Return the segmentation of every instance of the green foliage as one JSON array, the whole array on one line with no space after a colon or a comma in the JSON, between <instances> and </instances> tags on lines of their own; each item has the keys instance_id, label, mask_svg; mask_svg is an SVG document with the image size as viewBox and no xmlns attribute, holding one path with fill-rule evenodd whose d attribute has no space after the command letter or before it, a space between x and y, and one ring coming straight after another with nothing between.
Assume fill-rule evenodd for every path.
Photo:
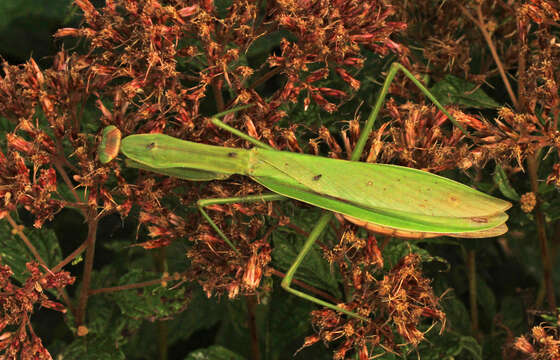
<instances>
[{"instance_id":1,"label":"green foliage","mask_svg":"<svg viewBox=\"0 0 560 360\"><path fill-rule=\"evenodd\" d=\"M12 228L7 221L0 221L0 233L3 234L0 238L0 262L11 267L16 279L23 282L28 275L25 264L30 261L36 261L20 237L12 232ZM54 231L47 229L40 229L26 228L23 232L30 242L36 249L41 257L47 265L52 267L62 260L61 250Z\"/></svg>"},{"instance_id":2,"label":"green foliage","mask_svg":"<svg viewBox=\"0 0 560 360\"><path fill-rule=\"evenodd\" d=\"M430 90L437 99L444 105L456 104L472 108L484 109L491 108L496 108L500 105L486 94L482 89L471 83L453 75L446 75L444 79L438 82L431 87Z\"/></svg>"},{"instance_id":3,"label":"green foliage","mask_svg":"<svg viewBox=\"0 0 560 360\"><path fill-rule=\"evenodd\" d=\"M336 270L329 265L324 259L322 253L317 246L307 256L305 261L296 274L296 278L339 297L341 296L336 274ZM274 263L281 271L286 271L290 266L303 245L305 239L289 229L279 229L279 231L274 232L272 240L274 246L272 255ZM291 215L294 220L294 223L302 228L311 229L312 224L316 222L322 213L314 209L301 209L291 208L292 212Z\"/></svg>"},{"instance_id":4,"label":"green foliage","mask_svg":"<svg viewBox=\"0 0 560 360\"><path fill-rule=\"evenodd\" d=\"M244 360L245 358L221 346L216 345L208 348L194 351L187 356L184 360Z\"/></svg>"},{"instance_id":5,"label":"green foliage","mask_svg":"<svg viewBox=\"0 0 560 360\"><path fill-rule=\"evenodd\" d=\"M1 0L0 5L0 54L4 57L8 56L12 59L19 61L25 61L31 56L42 59L52 53L55 47L52 37L53 32L62 25L69 22L73 16L69 13L71 0L56 0L48 1L26 0Z\"/></svg>"},{"instance_id":6,"label":"green foliage","mask_svg":"<svg viewBox=\"0 0 560 360\"><path fill-rule=\"evenodd\" d=\"M509 199L515 201L519 201L520 197L516 190L511 184L503 168L499 165L497 165L493 176L494 182L498 185L499 189L504 196Z\"/></svg>"}]
</instances>

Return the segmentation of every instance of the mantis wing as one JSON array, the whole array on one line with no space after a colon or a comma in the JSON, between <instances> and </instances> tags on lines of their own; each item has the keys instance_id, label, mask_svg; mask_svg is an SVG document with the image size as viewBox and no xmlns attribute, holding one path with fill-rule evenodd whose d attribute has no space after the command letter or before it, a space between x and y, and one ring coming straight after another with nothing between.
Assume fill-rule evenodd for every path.
<instances>
[{"instance_id":1,"label":"mantis wing","mask_svg":"<svg viewBox=\"0 0 560 360\"><path fill-rule=\"evenodd\" d=\"M293 181L279 181L275 179L266 177L251 177L256 181L271 190L282 195L302 201L324 209L343 214L348 220L357 224L378 232L413 238L447 235L461 237L487 237L500 235L507 231L507 227L502 226L508 217L505 213L474 219L470 217L436 216L413 214L394 210L365 208L350 202L315 193ZM382 228L388 228L401 231L399 232L383 231ZM489 230L499 227L499 231L493 232ZM415 233L406 236L406 232ZM378 228L371 225L379 225ZM424 233L424 235L416 234L417 233Z\"/></svg>"},{"instance_id":2,"label":"mantis wing","mask_svg":"<svg viewBox=\"0 0 560 360\"><path fill-rule=\"evenodd\" d=\"M251 176L288 177L313 192L352 203L365 208L384 211L441 217L466 218L488 217L502 213L512 205L508 202L485 194L458 182L420 170L400 166L347 161L307 155L258 149L252 149L256 152L251 169Z\"/></svg>"}]
</instances>

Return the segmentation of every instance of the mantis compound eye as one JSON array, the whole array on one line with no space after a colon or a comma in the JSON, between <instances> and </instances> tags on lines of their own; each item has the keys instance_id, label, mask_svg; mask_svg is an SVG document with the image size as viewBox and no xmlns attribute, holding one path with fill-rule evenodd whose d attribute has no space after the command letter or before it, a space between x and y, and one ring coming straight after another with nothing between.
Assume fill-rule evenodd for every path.
<instances>
[{"instance_id":1,"label":"mantis compound eye","mask_svg":"<svg viewBox=\"0 0 560 360\"><path fill-rule=\"evenodd\" d=\"M111 125L103 129L101 142L98 147L98 153L99 159L101 163L105 164L113 160L117 156L119 152L121 139L122 135L120 130L116 126Z\"/></svg>"}]
</instances>

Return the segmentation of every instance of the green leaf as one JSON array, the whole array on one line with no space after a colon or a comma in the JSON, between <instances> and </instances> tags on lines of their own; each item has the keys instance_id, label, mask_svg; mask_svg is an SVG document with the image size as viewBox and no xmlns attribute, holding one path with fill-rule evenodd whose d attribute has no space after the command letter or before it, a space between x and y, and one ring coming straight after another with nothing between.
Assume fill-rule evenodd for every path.
<instances>
[{"instance_id":1,"label":"green leaf","mask_svg":"<svg viewBox=\"0 0 560 360\"><path fill-rule=\"evenodd\" d=\"M479 305L481 306L488 315L489 318L493 318L496 312L496 299L494 294L492 290L485 281L484 281L479 277L477 277L477 296Z\"/></svg>"},{"instance_id":2,"label":"green leaf","mask_svg":"<svg viewBox=\"0 0 560 360\"><path fill-rule=\"evenodd\" d=\"M312 330L310 320L310 311L317 309L314 304L294 296L284 291L275 291L268 309L266 327L263 327L267 334L270 349L269 358L276 359L286 358L286 354L294 354L303 344L305 337L312 334ZM325 352L323 347L320 343L315 346L301 350L302 358L316 358L320 352Z\"/></svg>"},{"instance_id":3,"label":"green leaf","mask_svg":"<svg viewBox=\"0 0 560 360\"><path fill-rule=\"evenodd\" d=\"M245 358L219 345L215 345L208 348L204 349L197 350L189 354L184 360L245 360Z\"/></svg>"},{"instance_id":4,"label":"green leaf","mask_svg":"<svg viewBox=\"0 0 560 360\"><path fill-rule=\"evenodd\" d=\"M0 222L0 232L4 235L0 237L0 262L1 262L11 267L15 278L20 281L24 281L28 275L25 264L30 261L34 261L38 262L33 256L20 237L12 233L12 228L6 220ZM62 254L54 231L46 228L40 229L29 229L25 228L23 232L27 237L32 245L35 247L42 259L46 262L49 267L53 267L62 260Z\"/></svg>"},{"instance_id":5,"label":"green leaf","mask_svg":"<svg viewBox=\"0 0 560 360\"><path fill-rule=\"evenodd\" d=\"M58 358L63 359L101 360L116 360L125 359L125 355L111 339L107 337L102 337L88 336L78 338L68 346Z\"/></svg>"},{"instance_id":6,"label":"green leaf","mask_svg":"<svg viewBox=\"0 0 560 360\"><path fill-rule=\"evenodd\" d=\"M493 177L495 183L498 187L503 195L507 198L514 201L519 201L520 197L516 190L511 184L507 175L501 166L497 164Z\"/></svg>"},{"instance_id":7,"label":"green leaf","mask_svg":"<svg viewBox=\"0 0 560 360\"><path fill-rule=\"evenodd\" d=\"M521 296L506 296L501 300L500 313L503 319L502 321L504 325L509 329L515 333L519 333L527 331L527 327L526 318L522 316L519 316L519 314L523 314L526 310Z\"/></svg>"},{"instance_id":8,"label":"green leaf","mask_svg":"<svg viewBox=\"0 0 560 360\"><path fill-rule=\"evenodd\" d=\"M323 257L321 250L315 246L307 255L296 273L295 278L315 287L328 291L336 297L341 299L342 295L338 286L337 276ZM276 266L283 271L286 271L294 261L302 246L305 240L299 236L294 241L289 241L285 238L277 234L273 234L272 239L274 247L272 251L272 257Z\"/></svg>"},{"instance_id":9,"label":"green leaf","mask_svg":"<svg viewBox=\"0 0 560 360\"><path fill-rule=\"evenodd\" d=\"M337 274L323 257L322 252L318 246L315 246L307 255L294 277L315 287L325 290L329 292L338 298L343 298L338 285ZM278 231L274 232L272 236L273 248L272 256L276 267L285 271L290 267L305 242L305 238L297 234L286 228L282 228ZM299 226L302 219L306 219L307 224L300 226L305 229L311 229L312 224L317 220L317 216L321 212L315 212L311 217L308 210L305 215L298 216L298 215L291 216L291 220ZM301 212L303 210L295 210Z\"/></svg>"},{"instance_id":10,"label":"green leaf","mask_svg":"<svg viewBox=\"0 0 560 360\"><path fill-rule=\"evenodd\" d=\"M148 318L152 320L173 315L183 310L189 299L185 287L180 287L173 290L159 285L115 292L108 295L120 309L121 315L133 318ZM131 269L131 271L120 278L118 285L124 285L137 283L149 280L157 279L160 275L141 269Z\"/></svg>"},{"instance_id":11,"label":"green leaf","mask_svg":"<svg viewBox=\"0 0 560 360\"><path fill-rule=\"evenodd\" d=\"M476 340L476 339L470 336L465 336L455 331L445 331L443 335L440 335L433 331L429 335L429 341L421 343L416 353L421 354L421 360L439 360L443 359L448 360L458 359L481 360L482 358L482 349ZM417 356L413 351L407 359L417 359Z\"/></svg>"},{"instance_id":12,"label":"green leaf","mask_svg":"<svg viewBox=\"0 0 560 360\"><path fill-rule=\"evenodd\" d=\"M450 328L458 331L464 333L470 332L470 318L467 309L463 303L457 299L449 296L442 300L443 311L446 313L448 322Z\"/></svg>"},{"instance_id":13,"label":"green leaf","mask_svg":"<svg viewBox=\"0 0 560 360\"><path fill-rule=\"evenodd\" d=\"M127 358L136 359L147 359L156 358L155 354L157 350L155 342L146 342L146 338L155 337L154 333L158 330L158 322L167 328L167 343L171 345L180 342L193 342L196 335L196 333L213 334L214 330L219 323L228 317L228 311L230 302L224 300L218 303L216 298L207 298L201 288L195 285L191 295L191 299L186 309L182 312L167 319L154 322L143 321L141 326L138 330L134 332L134 336L128 338L126 343L123 347L123 351L127 354ZM230 333L229 338L238 341L238 337ZM196 343L189 349L194 350L201 346ZM210 341L208 344L216 343L216 341ZM245 328L244 334L248 334Z\"/></svg>"},{"instance_id":14,"label":"green leaf","mask_svg":"<svg viewBox=\"0 0 560 360\"><path fill-rule=\"evenodd\" d=\"M456 104L468 107L481 109L490 108L490 109L499 107L500 105L486 94L481 88L477 88L477 85L471 83L465 80L452 75L447 75L444 79L435 84L430 90L435 97L444 105Z\"/></svg>"},{"instance_id":15,"label":"green leaf","mask_svg":"<svg viewBox=\"0 0 560 360\"><path fill-rule=\"evenodd\" d=\"M419 247L412 242L404 240L393 239L393 240L389 242L383 252L383 257L385 261L385 270L388 270L395 266L403 257L411 253L418 254L423 262L428 261L434 260L434 258L430 255L428 251Z\"/></svg>"},{"instance_id":16,"label":"green leaf","mask_svg":"<svg viewBox=\"0 0 560 360\"><path fill-rule=\"evenodd\" d=\"M474 337L468 336L460 336L459 341L458 348L460 353L467 351L471 355L473 360L482 360L482 349L480 345Z\"/></svg>"}]
</instances>

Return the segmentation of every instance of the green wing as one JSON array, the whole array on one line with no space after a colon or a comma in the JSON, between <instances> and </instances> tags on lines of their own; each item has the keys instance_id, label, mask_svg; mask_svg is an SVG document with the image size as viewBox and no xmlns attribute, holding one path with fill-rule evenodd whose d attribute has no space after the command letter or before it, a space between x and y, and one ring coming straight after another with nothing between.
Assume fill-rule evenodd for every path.
<instances>
[{"instance_id":1,"label":"green wing","mask_svg":"<svg viewBox=\"0 0 560 360\"><path fill-rule=\"evenodd\" d=\"M290 153L254 149L255 154L251 164L251 176L258 182L275 192L326 209L379 225L406 230L439 233L454 233L473 232L491 229L504 223L508 218L504 211L510 207L510 203L480 192L460 183L426 172L399 166L354 162Z\"/></svg>"}]
</instances>

